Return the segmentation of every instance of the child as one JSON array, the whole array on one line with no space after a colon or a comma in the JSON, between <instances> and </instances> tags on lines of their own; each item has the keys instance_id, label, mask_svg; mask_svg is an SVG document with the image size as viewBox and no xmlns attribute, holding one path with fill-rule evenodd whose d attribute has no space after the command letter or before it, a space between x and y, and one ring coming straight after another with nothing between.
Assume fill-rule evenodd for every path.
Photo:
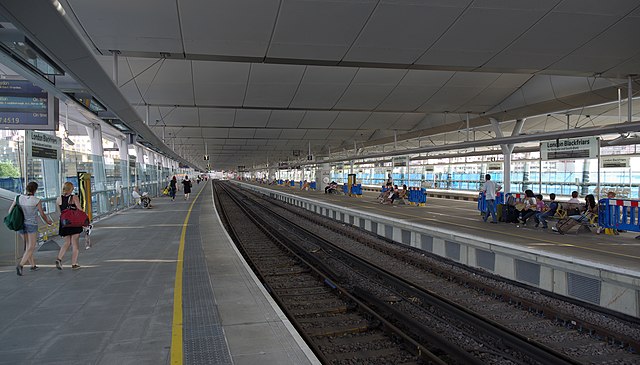
<instances>
[{"instance_id":1,"label":"child","mask_svg":"<svg viewBox=\"0 0 640 365\"><path fill-rule=\"evenodd\" d=\"M534 219L536 223L535 227L539 227L539 223L543 224L542 228L547 230L548 226L547 223L546 218L551 217L555 215L558 208L558 204L555 200L556 196L553 192L549 196L550 200L549 209L545 211L544 210L537 212ZM544 207L544 202L543 205Z\"/></svg>"}]
</instances>

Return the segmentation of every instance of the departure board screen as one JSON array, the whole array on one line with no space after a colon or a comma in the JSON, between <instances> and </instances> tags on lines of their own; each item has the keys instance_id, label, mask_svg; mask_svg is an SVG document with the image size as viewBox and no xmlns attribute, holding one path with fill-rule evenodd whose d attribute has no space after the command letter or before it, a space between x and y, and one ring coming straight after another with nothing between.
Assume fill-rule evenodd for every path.
<instances>
[{"instance_id":1,"label":"departure board screen","mask_svg":"<svg viewBox=\"0 0 640 365\"><path fill-rule=\"evenodd\" d=\"M26 80L0 80L0 128L5 129L27 129L54 130L57 119L57 101L44 90L38 86Z\"/></svg>"}]
</instances>

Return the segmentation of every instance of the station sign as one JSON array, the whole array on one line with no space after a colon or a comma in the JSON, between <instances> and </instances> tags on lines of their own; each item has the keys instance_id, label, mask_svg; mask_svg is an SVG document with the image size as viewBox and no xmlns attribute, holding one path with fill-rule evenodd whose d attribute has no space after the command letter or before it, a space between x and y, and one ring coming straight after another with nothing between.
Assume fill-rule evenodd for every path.
<instances>
[{"instance_id":1,"label":"station sign","mask_svg":"<svg viewBox=\"0 0 640 365\"><path fill-rule=\"evenodd\" d=\"M58 99L54 97L38 86L27 80L0 80L0 128L4 129L21 130L56 130L58 126Z\"/></svg>"},{"instance_id":2,"label":"station sign","mask_svg":"<svg viewBox=\"0 0 640 365\"><path fill-rule=\"evenodd\" d=\"M581 138L570 138L541 142L540 147L541 160L574 159L578 159L597 158L599 151L599 141L597 137L585 137Z\"/></svg>"},{"instance_id":3,"label":"station sign","mask_svg":"<svg viewBox=\"0 0 640 365\"><path fill-rule=\"evenodd\" d=\"M502 171L503 169L503 163L501 162L491 162L487 163L487 170L490 171Z\"/></svg>"},{"instance_id":4,"label":"station sign","mask_svg":"<svg viewBox=\"0 0 640 365\"><path fill-rule=\"evenodd\" d=\"M602 156L601 159L601 164L602 168L630 168L630 157L626 156Z\"/></svg>"},{"instance_id":5,"label":"station sign","mask_svg":"<svg viewBox=\"0 0 640 365\"><path fill-rule=\"evenodd\" d=\"M27 130L25 135L27 159L39 158L46 159L52 159L61 160L61 152L62 140L57 136L34 131Z\"/></svg>"}]
</instances>

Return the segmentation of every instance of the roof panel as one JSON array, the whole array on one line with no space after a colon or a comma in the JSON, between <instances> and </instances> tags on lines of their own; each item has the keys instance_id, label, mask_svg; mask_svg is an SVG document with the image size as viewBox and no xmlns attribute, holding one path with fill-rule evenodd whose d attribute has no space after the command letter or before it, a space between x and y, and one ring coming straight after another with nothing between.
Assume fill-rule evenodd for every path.
<instances>
[{"instance_id":1,"label":"roof panel","mask_svg":"<svg viewBox=\"0 0 640 365\"><path fill-rule=\"evenodd\" d=\"M393 125L402 115L402 113L380 112L375 112L377 113L372 113L365 123L360 127L363 129L386 129Z\"/></svg>"},{"instance_id":2,"label":"roof panel","mask_svg":"<svg viewBox=\"0 0 640 365\"><path fill-rule=\"evenodd\" d=\"M375 5L376 1L372 0L344 0L340 1L320 0L290 0L282 2L277 24L268 52L268 57L283 58L329 60L341 60L364 24Z\"/></svg>"},{"instance_id":3,"label":"roof panel","mask_svg":"<svg viewBox=\"0 0 640 365\"><path fill-rule=\"evenodd\" d=\"M298 128L307 128L314 129L323 128L327 128L331 125L338 115L338 111L308 111L305 115L300 124Z\"/></svg>"},{"instance_id":4,"label":"roof panel","mask_svg":"<svg viewBox=\"0 0 640 365\"><path fill-rule=\"evenodd\" d=\"M224 139L228 138L230 128L219 128L213 127L215 128L202 128L202 135L203 137L212 138L224 138Z\"/></svg>"},{"instance_id":5,"label":"roof panel","mask_svg":"<svg viewBox=\"0 0 640 365\"><path fill-rule=\"evenodd\" d=\"M193 106L194 102L190 62L185 60L172 60L166 59L157 64L158 68L154 71L149 70L136 78L136 82L146 102L150 104L160 104L179 105L184 104Z\"/></svg>"},{"instance_id":6,"label":"roof panel","mask_svg":"<svg viewBox=\"0 0 640 365\"><path fill-rule=\"evenodd\" d=\"M261 57L265 55L272 29L277 16L279 1L275 0L215 0L217 1L179 2L185 46L185 52L194 54L246 56ZM170 6L175 9L175 5L172 1Z\"/></svg>"},{"instance_id":7,"label":"roof panel","mask_svg":"<svg viewBox=\"0 0 640 365\"><path fill-rule=\"evenodd\" d=\"M448 2L390 1L382 1L366 24L358 38L345 57L347 61L381 62L412 64L438 38L465 8L470 0L457 0Z\"/></svg>"},{"instance_id":8,"label":"roof panel","mask_svg":"<svg viewBox=\"0 0 640 365\"><path fill-rule=\"evenodd\" d=\"M269 118L270 111L268 110L237 109L235 118L234 127L258 127L260 128L265 127Z\"/></svg>"},{"instance_id":9,"label":"roof panel","mask_svg":"<svg viewBox=\"0 0 640 365\"><path fill-rule=\"evenodd\" d=\"M246 86L246 82L249 72L249 64L243 63L213 62L209 61L192 61L194 74L193 81L195 93L195 100L197 105L241 106L245 94Z\"/></svg>"},{"instance_id":10,"label":"roof panel","mask_svg":"<svg viewBox=\"0 0 640 365\"><path fill-rule=\"evenodd\" d=\"M401 117L391 126L392 129L406 131L412 130L414 128L420 123L420 121L424 119L425 115L424 113L403 113Z\"/></svg>"},{"instance_id":11,"label":"roof panel","mask_svg":"<svg viewBox=\"0 0 640 365\"><path fill-rule=\"evenodd\" d=\"M362 124L369 118L371 112L343 111L338 113L338 115L334 121L330 126L331 129L359 129Z\"/></svg>"},{"instance_id":12,"label":"roof panel","mask_svg":"<svg viewBox=\"0 0 640 365\"><path fill-rule=\"evenodd\" d=\"M306 129L283 129L281 134L279 138L281 139L298 140L302 139L305 135L307 131Z\"/></svg>"},{"instance_id":13,"label":"roof panel","mask_svg":"<svg viewBox=\"0 0 640 365\"><path fill-rule=\"evenodd\" d=\"M305 135L305 139L310 140L326 140L329 135L331 131L327 129L308 129L306 134Z\"/></svg>"},{"instance_id":14,"label":"roof panel","mask_svg":"<svg viewBox=\"0 0 640 365\"><path fill-rule=\"evenodd\" d=\"M347 89L336 105L336 108L341 109L374 110L387 96L391 92L406 73L406 70L384 69L360 69L351 84Z\"/></svg>"},{"instance_id":15,"label":"roof panel","mask_svg":"<svg viewBox=\"0 0 640 365\"><path fill-rule=\"evenodd\" d=\"M253 64L251 68L249 82L243 106L262 107L288 107L291 102L302 77L305 67L298 65Z\"/></svg>"},{"instance_id":16,"label":"roof panel","mask_svg":"<svg viewBox=\"0 0 640 365\"><path fill-rule=\"evenodd\" d=\"M613 24L618 19L609 16L552 12L539 21L522 36L494 58L487 62L485 66L489 68L503 68L519 65L521 69L529 69L542 70L568 54L578 46L582 45Z\"/></svg>"},{"instance_id":17,"label":"roof panel","mask_svg":"<svg viewBox=\"0 0 640 365\"><path fill-rule=\"evenodd\" d=\"M351 81L358 70L357 68L339 67L330 67L308 66L301 83L291 104L291 107L300 108L309 108L328 109L333 107L348 86Z\"/></svg>"},{"instance_id":18,"label":"roof panel","mask_svg":"<svg viewBox=\"0 0 640 365\"><path fill-rule=\"evenodd\" d=\"M256 130L252 128L231 128L229 132L229 138L236 139L240 138L244 138L249 139L254 138L255 132ZM245 142L242 144L246 144L246 140Z\"/></svg>"},{"instance_id":19,"label":"roof panel","mask_svg":"<svg viewBox=\"0 0 640 365\"><path fill-rule=\"evenodd\" d=\"M123 0L101 1L69 0L74 12L95 45L102 50L139 51L154 52L183 53L180 36L180 30L177 15L177 9L173 0L147 0L127 1Z\"/></svg>"},{"instance_id":20,"label":"roof panel","mask_svg":"<svg viewBox=\"0 0 640 365\"><path fill-rule=\"evenodd\" d=\"M305 111L290 110L272 110L266 127L273 128L296 128L304 116Z\"/></svg>"},{"instance_id":21,"label":"roof panel","mask_svg":"<svg viewBox=\"0 0 640 365\"><path fill-rule=\"evenodd\" d=\"M198 109L200 120L202 126L217 127L232 127L234 122L235 114L235 109L199 108Z\"/></svg>"},{"instance_id":22,"label":"roof panel","mask_svg":"<svg viewBox=\"0 0 640 365\"><path fill-rule=\"evenodd\" d=\"M153 121L158 120L160 124L173 125L178 126L182 125L187 126L199 126L197 109L193 108L159 107L150 107L150 119ZM141 115L145 115L143 112Z\"/></svg>"},{"instance_id":23,"label":"roof panel","mask_svg":"<svg viewBox=\"0 0 640 365\"><path fill-rule=\"evenodd\" d=\"M557 2L548 0L544 2L531 2L537 5L535 9L528 8L522 9L499 8L492 6L482 7L476 4L467 10L445 34L417 62L418 64L437 65L448 65L464 67L480 67L494 55L496 50L500 50L507 46L543 16Z\"/></svg>"},{"instance_id":24,"label":"roof panel","mask_svg":"<svg viewBox=\"0 0 640 365\"><path fill-rule=\"evenodd\" d=\"M255 133L254 138L261 139L277 139L280 137L281 131L280 129L256 129Z\"/></svg>"}]
</instances>

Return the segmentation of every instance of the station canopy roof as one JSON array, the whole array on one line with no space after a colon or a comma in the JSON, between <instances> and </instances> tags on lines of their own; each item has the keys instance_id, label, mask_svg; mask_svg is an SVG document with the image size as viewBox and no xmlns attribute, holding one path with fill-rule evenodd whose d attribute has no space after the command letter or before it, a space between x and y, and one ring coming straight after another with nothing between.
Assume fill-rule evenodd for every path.
<instances>
[{"instance_id":1,"label":"station canopy roof","mask_svg":"<svg viewBox=\"0 0 640 365\"><path fill-rule=\"evenodd\" d=\"M626 100L630 74L634 90L640 90L636 77L640 72L640 5L637 0L603 1L500 1L251 0L197 1L153 0L119 1L59 0L62 10L53 8L50 2L13 0L0 3L9 20L29 34L61 68L80 79L84 87L134 129L139 127L132 119L144 120L156 137L186 159L202 165L206 150L213 169L233 169L239 166L276 165L280 161L305 159L310 150L317 160L342 154L364 153L385 144L407 149L426 141L433 144L463 142L468 138L491 138L490 117L509 127L515 119L526 118L522 132L527 134L616 124L628 120L626 101L618 112L619 93ZM115 59L118 74L117 85L105 86L112 79ZM80 46L88 49L94 58L78 57ZM118 92L128 105L119 105ZM637 105L631 119L637 121Z\"/></svg>"}]
</instances>

